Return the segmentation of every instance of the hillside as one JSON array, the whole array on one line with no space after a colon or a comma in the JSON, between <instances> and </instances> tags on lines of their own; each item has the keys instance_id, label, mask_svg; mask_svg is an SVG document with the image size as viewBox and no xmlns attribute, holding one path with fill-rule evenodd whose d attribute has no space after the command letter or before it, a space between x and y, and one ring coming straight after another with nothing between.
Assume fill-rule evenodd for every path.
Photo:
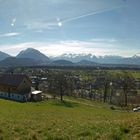
<instances>
[{"instance_id":1,"label":"hillside","mask_svg":"<svg viewBox=\"0 0 140 140\"><path fill-rule=\"evenodd\" d=\"M110 140L133 139L138 140L140 136L140 113L128 112L123 111L111 110L109 106L105 104L79 99L70 99L64 102L60 102L59 100L50 100L45 102L27 103L20 103L12 101L4 100L0 99L0 139L21 139L44 140L65 140L69 139L74 140L82 139L85 140L97 139L102 140Z\"/></svg>"},{"instance_id":2,"label":"hillside","mask_svg":"<svg viewBox=\"0 0 140 140\"><path fill-rule=\"evenodd\" d=\"M39 64L39 61L29 58L21 58L9 57L1 61L0 62L0 66L3 67L19 66L34 66Z\"/></svg>"},{"instance_id":3,"label":"hillside","mask_svg":"<svg viewBox=\"0 0 140 140\"><path fill-rule=\"evenodd\" d=\"M74 65L71 61L63 60L56 60L52 62L51 61L50 65L61 66L69 66Z\"/></svg>"},{"instance_id":4,"label":"hillside","mask_svg":"<svg viewBox=\"0 0 140 140\"><path fill-rule=\"evenodd\" d=\"M76 63L77 65L88 66L94 66L98 65L98 64L92 61L86 60L81 60L80 62Z\"/></svg>"}]
</instances>

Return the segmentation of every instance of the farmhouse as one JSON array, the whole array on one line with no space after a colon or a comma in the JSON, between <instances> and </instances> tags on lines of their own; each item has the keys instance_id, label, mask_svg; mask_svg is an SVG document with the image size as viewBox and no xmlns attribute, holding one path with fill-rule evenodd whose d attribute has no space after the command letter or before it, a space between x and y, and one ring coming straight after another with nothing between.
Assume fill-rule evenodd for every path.
<instances>
[{"instance_id":1,"label":"farmhouse","mask_svg":"<svg viewBox=\"0 0 140 140\"><path fill-rule=\"evenodd\" d=\"M31 81L26 75L20 74L2 74L4 75L0 75L0 97L14 100L19 101L29 101L31 96Z\"/></svg>"}]
</instances>

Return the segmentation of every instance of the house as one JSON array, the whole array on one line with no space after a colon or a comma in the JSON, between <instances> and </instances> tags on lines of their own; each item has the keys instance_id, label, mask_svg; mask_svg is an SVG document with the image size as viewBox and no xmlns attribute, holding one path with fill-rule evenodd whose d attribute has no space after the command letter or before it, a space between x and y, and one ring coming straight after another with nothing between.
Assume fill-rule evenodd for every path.
<instances>
[{"instance_id":1,"label":"house","mask_svg":"<svg viewBox=\"0 0 140 140\"><path fill-rule=\"evenodd\" d=\"M0 75L0 97L8 99L17 100L15 101L20 101L24 102L25 101L29 101L31 97L31 80L28 78L29 77L23 74L2 74L4 75Z\"/></svg>"}]
</instances>

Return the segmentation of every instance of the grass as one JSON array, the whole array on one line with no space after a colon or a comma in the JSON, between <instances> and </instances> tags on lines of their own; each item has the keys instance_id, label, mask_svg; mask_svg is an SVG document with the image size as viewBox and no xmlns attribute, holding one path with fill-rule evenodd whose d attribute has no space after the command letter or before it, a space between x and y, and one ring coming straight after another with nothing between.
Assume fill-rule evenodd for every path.
<instances>
[{"instance_id":1,"label":"grass","mask_svg":"<svg viewBox=\"0 0 140 140\"><path fill-rule=\"evenodd\" d=\"M135 78L140 78L140 72L138 71L131 71L132 76Z\"/></svg>"},{"instance_id":2,"label":"grass","mask_svg":"<svg viewBox=\"0 0 140 140\"><path fill-rule=\"evenodd\" d=\"M110 109L110 107L106 104L102 104L85 100L76 99L70 98L69 101L62 102L58 100L52 100L44 102L28 103L20 103L12 101L4 100L0 99L0 140L31 140L99 140L129 140L133 139L135 140L139 140L140 136L140 113L128 112L122 112Z\"/></svg>"}]
</instances>

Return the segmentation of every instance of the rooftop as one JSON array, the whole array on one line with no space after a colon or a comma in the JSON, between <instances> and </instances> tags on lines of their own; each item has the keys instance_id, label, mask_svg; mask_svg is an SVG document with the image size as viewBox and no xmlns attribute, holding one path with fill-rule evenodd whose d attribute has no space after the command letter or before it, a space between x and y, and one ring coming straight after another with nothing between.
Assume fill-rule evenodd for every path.
<instances>
[{"instance_id":1,"label":"rooftop","mask_svg":"<svg viewBox=\"0 0 140 140\"><path fill-rule=\"evenodd\" d=\"M42 93L42 91L36 90L31 92L33 93L31 94L38 94Z\"/></svg>"},{"instance_id":2,"label":"rooftop","mask_svg":"<svg viewBox=\"0 0 140 140\"><path fill-rule=\"evenodd\" d=\"M24 74L3 74L1 75L0 76L0 85L4 85L17 86L21 83L24 78L30 79Z\"/></svg>"}]
</instances>

